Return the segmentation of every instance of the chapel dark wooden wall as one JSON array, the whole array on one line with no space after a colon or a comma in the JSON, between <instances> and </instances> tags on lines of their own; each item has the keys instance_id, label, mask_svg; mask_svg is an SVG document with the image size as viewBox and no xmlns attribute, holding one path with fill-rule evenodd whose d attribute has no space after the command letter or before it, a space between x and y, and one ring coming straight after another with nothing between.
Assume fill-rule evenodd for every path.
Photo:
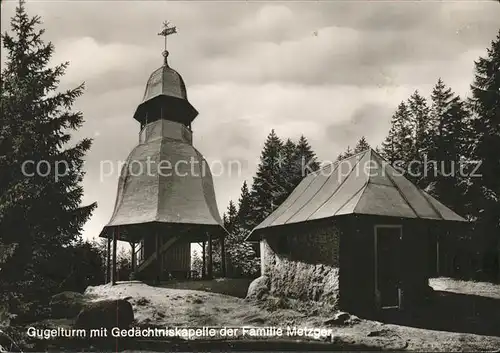
<instances>
[{"instance_id":1,"label":"chapel dark wooden wall","mask_svg":"<svg viewBox=\"0 0 500 353\"><path fill-rule=\"evenodd\" d=\"M401 262L399 270L401 274L403 294L403 307L418 305L419 301L424 299L428 287L429 269L430 229L432 223L421 220L413 220L388 217L355 215L357 216L345 216L341 226L343 230L340 241L340 304L345 310L361 313L373 313L377 308L375 293L375 233L374 226L379 225L402 225L402 238L401 249L396 251L402 251L398 256Z\"/></svg>"}]
</instances>

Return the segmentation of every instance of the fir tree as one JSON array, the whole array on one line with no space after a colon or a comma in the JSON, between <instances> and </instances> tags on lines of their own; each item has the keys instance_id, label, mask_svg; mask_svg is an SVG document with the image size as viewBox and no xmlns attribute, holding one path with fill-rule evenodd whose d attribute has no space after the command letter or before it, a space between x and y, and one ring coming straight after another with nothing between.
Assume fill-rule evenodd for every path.
<instances>
[{"instance_id":1,"label":"fir tree","mask_svg":"<svg viewBox=\"0 0 500 353\"><path fill-rule=\"evenodd\" d=\"M425 98L421 96L419 92L415 91L408 100L408 104L411 120L413 143L413 150L409 161L413 160L423 162L432 143L431 136L428 132L430 128L429 108ZM426 177L425 165L423 163L415 165L408 165L413 169L407 171L410 172L409 177L420 187L426 187L429 182Z\"/></svg>"},{"instance_id":2,"label":"fir tree","mask_svg":"<svg viewBox=\"0 0 500 353\"><path fill-rule=\"evenodd\" d=\"M257 225L261 222L275 209L279 206L279 201L283 199L283 195L287 193L284 185L282 171L285 160L283 153L283 143L273 129L267 138L260 158L260 162L258 166L256 175L253 180L251 195L253 208L250 219L252 223L252 227Z\"/></svg>"},{"instance_id":3,"label":"fir tree","mask_svg":"<svg viewBox=\"0 0 500 353\"><path fill-rule=\"evenodd\" d=\"M475 206L471 211L478 219L477 228L480 233L487 237L484 264L485 270L493 277L499 278L500 274L500 163L499 153L500 149L500 30L496 38L488 49L486 57L481 57L475 64L475 72L474 81L471 86L472 96L470 103L474 114L473 123L476 139L472 157L481 163L477 173L480 177L471 177L472 186L469 190L469 196Z\"/></svg>"},{"instance_id":4,"label":"fir tree","mask_svg":"<svg viewBox=\"0 0 500 353\"><path fill-rule=\"evenodd\" d=\"M363 135L358 141L353 151L350 146L346 146L348 147L344 153L340 153L337 157L337 161L341 161L342 160L350 157L358 153L370 148L369 144L367 143L366 139Z\"/></svg>"},{"instance_id":5,"label":"fir tree","mask_svg":"<svg viewBox=\"0 0 500 353\"><path fill-rule=\"evenodd\" d=\"M421 96L419 92L415 91L408 100L409 111L410 113L413 130L414 148L414 157L421 160L423 155L426 153L429 146L428 132L430 127L429 109L425 98Z\"/></svg>"},{"instance_id":6,"label":"fir tree","mask_svg":"<svg viewBox=\"0 0 500 353\"><path fill-rule=\"evenodd\" d=\"M251 232L251 226L252 222L248 219L251 217L252 204L251 195L246 181L244 181L240 193L240 197L238 201L238 209L237 220L239 225L244 229Z\"/></svg>"},{"instance_id":7,"label":"fir tree","mask_svg":"<svg viewBox=\"0 0 500 353\"><path fill-rule=\"evenodd\" d=\"M431 138L435 142L439 141L439 137L443 135L444 124L444 120L448 114L449 116L451 102L454 95L450 88L447 88L442 79L440 77L438 81L433 90L431 96L431 100L432 102L430 110L430 127L429 131ZM434 145L435 148L442 149L442 147Z\"/></svg>"},{"instance_id":8,"label":"fir tree","mask_svg":"<svg viewBox=\"0 0 500 353\"><path fill-rule=\"evenodd\" d=\"M82 113L70 111L72 104L83 92L83 84L73 89L63 92L57 90L60 78L64 75L67 63L51 68L48 65L54 50L52 43L45 44L42 40L43 31L36 28L41 22L39 17L30 18L25 11L24 3L21 1L11 22L12 34L6 33L1 36L6 55L6 60L1 76L0 127L0 243L18 244L16 253L2 268L0 281L6 290L30 294L35 297L54 290L59 285L46 275L54 262L59 260L57 254L78 238L84 224L88 219L96 205L80 207L83 192L81 184L83 177L83 157L91 145L91 140L85 139L68 148L64 149L71 138L70 132L80 127L83 122ZM36 166L42 166L37 172Z\"/></svg>"},{"instance_id":9,"label":"fir tree","mask_svg":"<svg viewBox=\"0 0 500 353\"><path fill-rule=\"evenodd\" d=\"M288 160L292 160L297 151L297 146L289 137L284 144L283 147L282 151L284 155L284 157Z\"/></svg>"},{"instance_id":10,"label":"fir tree","mask_svg":"<svg viewBox=\"0 0 500 353\"><path fill-rule=\"evenodd\" d=\"M320 166L317 160L316 154L315 154L304 135L301 135L298 142L296 146L296 151L294 157L294 159L298 162L300 166L300 170L299 181L309 173L318 170Z\"/></svg>"},{"instance_id":11,"label":"fir tree","mask_svg":"<svg viewBox=\"0 0 500 353\"><path fill-rule=\"evenodd\" d=\"M251 244L245 241L246 236L248 235L249 231L242 226L239 221L239 213L236 207L232 201L230 201L225 217L225 227L229 234L226 238L226 251L228 256L226 258L228 272L233 276L254 275L258 270L258 261L254 250ZM246 183L243 184L247 193Z\"/></svg>"},{"instance_id":12,"label":"fir tree","mask_svg":"<svg viewBox=\"0 0 500 353\"><path fill-rule=\"evenodd\" d=\"M281 171L283 178L284 187L285 191L277 201L280 205L293 190L297 184L297 180L301 180L300 159L298 152L297 146L291 139L287 139L283 147L284 164L283 165Z\"/></svg>"},{"instance_id":13,"label":"fir tree","mask_svg":"<svg viewBox=\"0 0 500 353\"><path fill-rule=\"evenodd\" d=\"M104 283L106 258L105 253L97 241L84 241L80 239L73 244L64 248L64 251L59 252L57 255L58 262L54 261L50 262L50 271L48 274L54 282L58 283L57 292L68 291L74 291L79 292L83 291L90 285L98 285ZM60 266L62 262L65 266Z\"/></svg>"},{"instance_id":14,"label":"fir tree","mask_svg":"<svg viewBox=\"0 0 500 353\"><path fill-rule=\"evenodd\" d=\"M129 250L122 249L118 252L117 257L117 280L126 281L130 280L131 272L132 274L131 253L131 248L127 249Z\"/></svg>"},{"instance_id":15,"label":"fir tree","mask_svg":"<svg viewBox=\"0 0 500 353\"><path fill-rule=\"evenodd\" d=\"M497 195L496 199L500 198L500 159L497 152L500 151L500 30L496 40L492 42L491 46L488 50L486 58L480 58L475 63L475 68L476 72L473 85L471 86L472 94L471 104L474 112L474 127L477 134L477 140L474 150L474 156L482 162L480 169L481 178L480 182L482 186ZM498 200L494 203L498 204Z\"/></svg>"},{"instance_id":16,"label":"fir tree","mask_svg":"<svg viewBox=\"0 0 500 353\"><path fill-rule=\"evenodd\" d=\"M390 163L394 163L399 158L398 147L398 138L399 132L398 127L402 125L399 121L404 114L403 111L406 111L406 106L404 102L401 102L391 119L391 126L388 134L382 143L382 149L381 147L382 154Z\"/></svg>"},{"instance_id":17,"label":"fir tree","mask_svg":"<svg viewBox=\"0 0 500 353\"><path fill-rule=\"evenodd\" d=\"M444 191L454 182L454 177L450 175L447 177L444 176L446 168L450 168L452 161L447 156L450 147L450 137L447 131L448 125L451 121L451 106L454 95L450 88L446 86L440 77L431 94L431 103L428 135L431 142L428 147L427 154L430 163L425 166L426 175L428 184L425 189L442 201L444 201L442 194L448 194ZM453 207L449 202L444 202L448 207Z\"/></svg>"},{"instance_id":18,"label":"fir tree","mask_svg":"<svg viewBox=\"0 0 500 353\"><path fill-rule=\"evenodd\" d=\"M344 153L340 153L337 157L337 161L340 161L349 157L353 155L354 153L352 149L351 149L349 145L348 144L346 151Z\"/></svg>"},{"instance_id":19,"label":"fir tree","mask_svg":"<svg viewBox=\"0 0 500 353\"><path fill-rule=\"evenodd\" d=\"M366 139L363 135L358 142L354 150L354 154L359 153L366 150L370 148L370 146L366 140Z\"/></svg>"},{"instance_id":20,"label":"fir tree","mask_svg":"<svg viewBox=\"0 0 500 353\"><path fill-rule=\"evenodd\" d=\"M233 232L236 225L237 221L238 212L232 200L229 203L227 211L224 215L224 226L226 230L230 233L232 233Z\"/></svg>"},{"instance_id":21,"label":"fir tree","mask_svg":"<svg viewBox=\"0 0 500 353\"><path fill-rule=\"evenodd\" d=\"M447 100L446 109L442 109L440 115L436 115L437 121L437 127L436 131L433 135L433 143L429 149L429 159L427 169L427 177L433 196L437 197L440 201L460 214L464 214L465 196L465 187L469 181L461 172L461 164L464 157L467 156L470 144L471 144L469 126L470 113L466 106L465 102L458 96L452 95L451 90Z\"/></svg>"},{"instance_id":22,"label":"fir tree","mask_svg":"<svg viewBox=\"0 0 500 353\"><path fill-rule=\"evenodd\" d=\"M410 113L407 104L402 101L398 106L396 111L392 117L391 122L391 127L388 135L382 145L383 156L392 164L398 163L405 171L407 164L411 161L412 157L413 144L411 120L410 119Z\"/></svg>"},{"instance_id":23,"label":"fir tree","mask_svg":"<svg viewBox=\"0 0 500 353\"><path fill-rule=\"evenodd\" d=\"M288 138L283 147L283 154L285 162L281 172L283 176L283 186L286 190L277 201L279 205L285 200L306 175L319 169L319 165L317 158L306 137L303 134L299 139L298 143L296 144Z\"/></svg>"},{"instance_id":24,"label":"fir tree","mask_svg":"<svg viewBox=\"0 0 500 353\"><path fill-rule=\"evenodd\" d=\"M199 277L203 272L203 260L199 254L197 250L195 250L192 255L191 260L191 269L192 271L196 271Z\"/></svg>"},{"instance_id":25,"label":"fir tree","mask_svg":"<svg viewBox=\"0 0 500 353\"><path fill-rule=\"evenodd\" d=\"M272 129L265 142L257 172L253 180L252 189L248 195L246 183L242 189L242 199L240 199L240 209L241 217L240 222L244 229L250 230L261 222L284 201L301 181L307 173L318 170L319 166L316 156L305 136L301 136L297 144L288 138L284 144Z\"/></svg>"},{"instance_id":26,"label":"fir tree","mask_svg":"<svg viewBox=\"0 0 500 353\"><path fill-rule=\"evenodd\" d=\"M471 112L467 103L458 96L454 96L450 103L449 112L444 117L442 134L444 141L444 145L447 146L445 155L452 161L459 161L464 157L470 156L472 151L471 146L473 142L473 134L471 120Z\"/></svg>"}]
</instances>

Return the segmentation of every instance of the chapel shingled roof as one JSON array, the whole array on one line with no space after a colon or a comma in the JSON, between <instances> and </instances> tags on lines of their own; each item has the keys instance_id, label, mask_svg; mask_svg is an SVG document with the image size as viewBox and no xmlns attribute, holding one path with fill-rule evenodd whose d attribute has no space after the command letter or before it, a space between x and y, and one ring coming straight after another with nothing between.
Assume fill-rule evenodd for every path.
<instances>
[{"instance_id":1,"label":"chapel shingled roof","mask_svg":"<svg viewBox=\"0 0 500 353\"><path fill-rule=\"evenodd\" d=\"M267 228L350 214L376 215L383 216L452 221L466 221L465 219L416 186L386 161L371 148L341 161L328 165L306 176L283 203L251 232L247 240L256 240Z\"/></svg>"}]
</instances>

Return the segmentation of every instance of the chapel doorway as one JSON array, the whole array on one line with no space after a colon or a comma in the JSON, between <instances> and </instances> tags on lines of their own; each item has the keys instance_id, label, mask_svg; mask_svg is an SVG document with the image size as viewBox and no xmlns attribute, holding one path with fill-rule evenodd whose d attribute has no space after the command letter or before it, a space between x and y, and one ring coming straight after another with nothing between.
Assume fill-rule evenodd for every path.
<instances>
[{"instance_id":1,"label":"chapel doorway","mask_svg":"<svg viewBox=\"0 0 500 353\"><path fill-rule=\"evenodd\" d=\"M402 265L401 261L402 257L402 226L398 225L377 225L375 228L375 275L375 295L377 306L382 309L397 309L401 308L402 295L401 288L402 273L401 272Z\"/></svg>"}]
</instances>

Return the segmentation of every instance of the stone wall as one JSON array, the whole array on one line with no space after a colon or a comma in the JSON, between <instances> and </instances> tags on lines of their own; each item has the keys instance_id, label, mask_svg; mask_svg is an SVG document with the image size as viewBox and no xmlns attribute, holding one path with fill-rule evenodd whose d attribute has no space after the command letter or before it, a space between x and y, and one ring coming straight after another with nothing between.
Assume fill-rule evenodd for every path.
<instances>
[{"instance_id":1,"label":"stone wall","mask_svg":"<svg viewBox=\"0 0 500 353\"><path fill-rule=\"evenodd\" d=\"M270 294L304 300L314 300L337 306L339 294L339 246L340 232L331 221L327 224L321 223L309 223L305 225L294 225L283 227L281 231L269 236L261 242L263 274L269 278Z\"/></svg>"}]
</instances>

